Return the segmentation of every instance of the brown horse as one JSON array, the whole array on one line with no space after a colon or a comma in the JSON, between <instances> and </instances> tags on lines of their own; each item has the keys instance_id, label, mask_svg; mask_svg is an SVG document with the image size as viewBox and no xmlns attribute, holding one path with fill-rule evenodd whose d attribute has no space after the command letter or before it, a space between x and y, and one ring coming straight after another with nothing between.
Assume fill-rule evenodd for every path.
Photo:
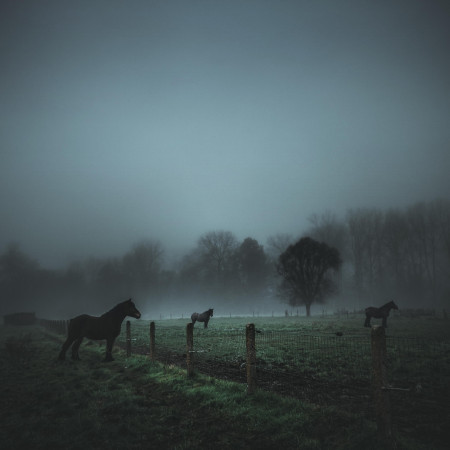
<instances>
[{"instance_id":1,"label":"brown horse","mask_svg":"<svg viewBox=\"0 0 450 450\"><path fill-rule=\"evenodd\" d=\"M210 309L200 314L195 312L191 315L192 324L193 322L194 326L196 321L200 322L204 322L204 328L207 328L209 320L213 315L213 309Z\"/></svg>"},{"instance_id":2,"label":"brown horse","mask_svg":"<svg viewBox=\"0 0 450 450\"><path fill-rule=\"evenodd\" d=\"M73 342L72 351L72 359L79 360L79 356L78 351L84 337L95 340L99 340L106 339L106 352L105 361L113 361L112 352L113 343L121 330L121 325L125 317L128 316L138 319L141 317L141 313L136 309L134 302L130 299L117 305L112 309L99 317L96 317L84 314L71 319L68 328L68 336L62 347L59 357L60 360L64 360L66 352Z\"/></svg>"},{"instance_id":3,"label":"brown horse","mask_svg":"<svg viewBox=\"0 0 450 450\"><path fill-rule=\"evenodd\" d=\"M373 307L369 307L365 309L366 319L364 325L366 327L370 327L370 322L371 318L382 318L382 326L387 329L387 319L389 315L391 309L399 310L394 301L391 301L379 308Z\"/></svg>"}]
</instances>

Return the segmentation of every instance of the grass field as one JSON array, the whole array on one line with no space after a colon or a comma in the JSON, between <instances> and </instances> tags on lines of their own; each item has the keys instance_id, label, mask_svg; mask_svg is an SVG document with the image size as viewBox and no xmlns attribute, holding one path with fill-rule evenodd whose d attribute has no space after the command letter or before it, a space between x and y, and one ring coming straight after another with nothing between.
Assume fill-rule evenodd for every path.
<instances>
[{"instance_id":1,"label":"grass field","mask_svg":"<svg viewBox=\"0 0 450 450\"><path fill-rule=\"evenodd\" d=\"M377 440L375 423L364 412L344 410L335 404L327 404L278 395L261 389L251 396L246 395L246 385L199 374L190 380L186 376L186 371L172 364L151 363L146 356L135 355L129 358L117 346L114 352L116 361L112 363L102 363L104 347L85 343L80 350L81 362L55 360L63 338L38 327L1 327L0 331L1 395L1 416L0 449L40 448L95 449L159 448L182 449L198 448L313 449L362 449L383 448ZM368 332L356 318L345 321L329 318L308 321L294 317L285 319L261 318L257 320L213 318L207 331L196 327L195 333L197 342L205 336L219 348L217 336L239 335L246 323L254 321L261 337L282 330L295 335L300 328L306 334L318 333L336 340L336 332L363 337ZM387 333L403 338L420 333L428 338L448 340L448 325L423 321L413 324L395 318ZM418 438L411 429L397 429L397 448L412 449L446 448L442 436L431 441L426 433ZM157 330L165 328L173 343L183 345L178 351L182 354L185 347L184 331L187 320L157 321ZM132 321L133 345L137 347L140 339L148 335L148 322ZM260 359L274 362L280 355L274 348ZM233 355L223 355L230 359L241 355L242 344L236 344ZM287 344L283 358L290 354ZM447 377L445 364L442 376ZM226 345L219 352L227 352ZM208 357L208 351L200 354Z\"/></svg>"},{"instance_id":2,"label":"grass field","mask_svg":"<svg viewBox=\"0 0 450 450\"><path fill-rule=\"evenodd\" d=\"M358 412L368 418L374 419L371 377L372 359L371 352L370 329L362 326L364 319L360 314L342 318L332 316L307 319L303 317L213 318L208 329L196 325L194 335L195 364L197 369L214 377L246 383L246 371L245 326L249 321L256 324L257 383L260 388L321 406L332 406L341 410ZM447 418L450 412L450 331L448 321L436 317L405 318L398 315L390 318L389 327L386 331L388 386L391 390L392 422L397 432L409 435L412 439L425 442L437 448L449 440ZM156 321L156 352L159 359L168 362L183 364L185 360L185 331L187 320ZM148 354L149 323L144 321L132 321L133 345L135 350ZM124 334L121 338L124 345Z\"/></svg>"},{"instance_id":3,"label":"grass field","mask_svg":"<svg viewBox=\"0 0 450 450\"><path fill-rule=\"evenodd\" d=\"M256 327L256 345L258 370L279 375L290 374L307 378L309 374L316 379L331 380L343 383L351 381L366 383L371 374L371 353L370 328L362 327L363 317L351 316L345 319L330 317L311 319L294 317L284 318L213 318L208 329L204 329L201 323L194 328L194 348L197 360L205 365L210 362L212 367L219 362L230 367L240 367L246 362L245 326L250 320ZM448 356L450 349L450 328L447 320L431 318L404 319L400 317L393 317L386 332L390 381L400 383L419 383L422 378L430 378L439 369L443 369L439 375L445 382L450 381L450 363ZM157 355L162 359L169 351L184 359L186 345L186 320L156 321L156 343ZM142 353L149 353L149 321L132 321L133 348ZM124 330L118 341L125 345L125 335Z\"/></svg>"}]
</instances>

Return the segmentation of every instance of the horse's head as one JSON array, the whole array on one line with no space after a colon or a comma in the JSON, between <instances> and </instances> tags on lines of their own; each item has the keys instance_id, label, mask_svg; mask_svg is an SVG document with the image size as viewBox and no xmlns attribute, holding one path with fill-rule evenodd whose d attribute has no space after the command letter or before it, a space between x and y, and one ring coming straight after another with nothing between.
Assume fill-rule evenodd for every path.
<instances>
[{"instance_id":1,"label":"horse's head","mask_svg":"<svg viewBox=\"0 0 450 450\"><path fill-rule=\"evenodd\" d=\"M393 309L398 310L398 307L393 300L392 302L391 300L390 304L392 308Z\"/></svg>"},{"instance_id":2,"label":"horse's head","mask_svg":"<svg viewBox=\"0 0 450 450\"><path fill-rule=\"evenodd\" d=\"M213 309L209 309L208 312L210 317L214 316L213 315Z\"/></svg>"},{"instance_id":3,"label":"horse's head","mask_svg":"<svg viewBox=\"0 0 450 450\"><path fill-rule=\"evenodd\" d=\"M126 315L138 319L141 317L141 314L137 308L136 308L134 303L131 298L129 300L125 302L126 308Z\"/></svg>"}]
</instances>

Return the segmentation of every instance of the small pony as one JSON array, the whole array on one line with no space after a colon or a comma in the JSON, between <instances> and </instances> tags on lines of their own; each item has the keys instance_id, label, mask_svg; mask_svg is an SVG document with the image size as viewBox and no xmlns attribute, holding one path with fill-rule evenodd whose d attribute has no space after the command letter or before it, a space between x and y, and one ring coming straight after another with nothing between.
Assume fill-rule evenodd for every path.
<instances>
[{"instance_id":1,"label":"small pony","mask_svg":"<svg viewBox=\"0 0 450 450\"><path fill-rule=\"evenodd\" d=\"M106 339L106 352L105 361L113 361L112 352L113 343L121 330L121 325L126 316L133 317L137 319L141 318L141 314L136 308L131 299L120 303L100 317L96 317L84 314L71 319L68 328L68 336L62 347L59 357L60 360L64 360L67 349L73 344L72 349L72 359L79 360L79 356L78 351L84 337L95 340L99 340Z\"/></svg>"},{"instance_id":2,"label":"small pony","mask_svg":"<svg viewBox=\"0 0 450 450\"><path fill-rule=\"evenodd\" d=\"M399 310L394 301L391 301L379 308L373 307L369 307L365 309L366 319L364 325L366 327L370 327L370 322L371 318L382 318L382 326L387 329L387 319L389 315L391 309Z\"/></svg>"},{"instance_id":3,"label":"small pony","mask_svg":"<svg viewBox=\"0 0 450 450\"><path fill-rule=\"evenodd\" d=\"M191 315L191 319L194 326L196 321L200 322L204 322L204 328L207 328L208 323L210 319L213 315L213 309L210 309L200 314L195 312Z\"/></svg>"}]
</instances>

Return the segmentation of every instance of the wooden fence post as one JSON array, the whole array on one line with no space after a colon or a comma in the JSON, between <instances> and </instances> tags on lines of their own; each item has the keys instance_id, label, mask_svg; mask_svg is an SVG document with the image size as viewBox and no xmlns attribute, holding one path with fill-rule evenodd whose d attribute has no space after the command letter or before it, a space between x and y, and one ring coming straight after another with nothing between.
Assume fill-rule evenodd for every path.
<instances>
[{"instance_id":1,"label":"wooden fence post","mask_svg":"<svg viewBox=\"0 0 450 450\"><path fill-rule=\"evenodd\" d=\"M131 355L131 329L130 322L131 321L127 320L126 325L126 351L127 357L130 357Z\"/></svg>"},{"instance_id":2,"label":"wooden fence post","mask_svg":"<svg viewBox=\"0 0 450 450\"><path fill-rule=\"evenodd\" d=\"M255 324L246 324L246 361L247 383L247 394L252 394L256 387L256 357L255 334Z\"/></svg>"},{"instance_id":3,"label":"wooden fence post","mask_svg":"<svg viewBox=\"0 0 450 450\"><path fill-rule=\"evenodd\" d=\"M155 323L152 321L150 324L150 357L151 361L155 361L156 357L155 350Z\"/></svg>"},{"instance_id":4,"label":"wooden fence post","mask_svg":"<svg viewBox=\"0 0 450 450\"><path fill-rule=\"evenodd\" d=\"M387 448L393 448L394 444L392 431L390 402L388 388L386 350L386 339L384 326L372 326L371 335L372 365L372 376L374 403L378 432L381 439L385 443Z\"/></svg>"},{"instance_id":5,"label":"wooden fence post","mask_svg":"<svg viewBox=\"0 0 450 450\"><path fill-rule=\"evenodd\" d=\"M187 332L187 352L186 356L187 364L187 373L188 377L193 376L194 372L194 363L193 342L193 331L194 327L192 322L188 323L186 328Z\"/></svg>"}]
</instances>

